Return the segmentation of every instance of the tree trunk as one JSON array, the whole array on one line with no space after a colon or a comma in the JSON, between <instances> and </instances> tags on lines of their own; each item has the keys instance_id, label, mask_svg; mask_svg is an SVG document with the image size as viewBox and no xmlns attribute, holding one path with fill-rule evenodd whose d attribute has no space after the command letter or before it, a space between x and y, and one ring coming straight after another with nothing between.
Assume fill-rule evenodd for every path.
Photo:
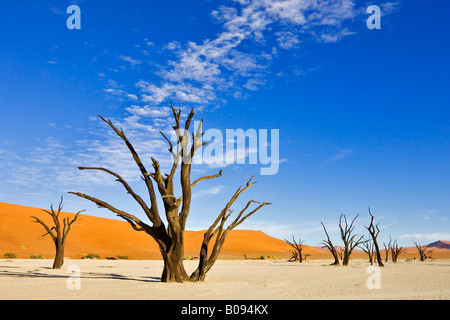
<instances>
[{"instance_id":1,"label":"tree trunk","mask_svg":"<svg viewBox=\"0 0 450 320\"><path fill-rule=\"evenodd\" d=\"M334 248L336 247L330 247L332 248L328 248L332 254L332 255L334 259L334 262L330 265L340 265L340 261L338 253L336 249Z\"/></svg>"},{"instance_id":2,"label":"tree trunk","mask_svg":"<svg viewBox=\"0 0 450 320\"><path fill-rule=\"evenodd\" d=\"M56 246L56 250L55 257L52 269L60 269L62 266L64 262L64 244L60 243L56 243L55 246Z\"/></svg>"},{"instance_id":3,"label":"tree trunk","mask_svg":"<svg viewBox=\"0 0 450 320\"><path fill-rule=\"evenodd\" d=\"M373 265L373 261L372 254L370 253L368 254L369 258L370 265Z\"/></svg>"},{"instance_id":4,"label":"tree trunk","mask_svg":"<svg viewBox=\"0 0 450 320\"><path fill-rule=\"evenodd\" d=\"M373 237L373 239L376 251L376 259L378 263L379 267L384 267L384 263L383 265L380 251L378 244L376 240L376 237Z\"/></svg>"},{"instance_id":5,"label":"tree trunk","mask_svg":"<svg viewBox=\"0 0 450 320\"><path fill-rule=\"evenodd\" d=\"M169 249L166 253L163 253L163 259L164 263L163 272L161 278L161 282L182 282L191 281L191 280L186 271L183 264L184 256L184 248L183 235L177 234L174 239L172 239Z\"/></svg>"},{"instance_id":6,"label":"tree trunk","mask_svg":"<svg viewBox=\"0 0 450 320\"><path fill-rule=\"evenodd\" d=\"M350 260L350 256L351 254L349 252L345 251L344 254L342 263L345 267L346 266L348 265Z\"/></svg>"}]
</instances>

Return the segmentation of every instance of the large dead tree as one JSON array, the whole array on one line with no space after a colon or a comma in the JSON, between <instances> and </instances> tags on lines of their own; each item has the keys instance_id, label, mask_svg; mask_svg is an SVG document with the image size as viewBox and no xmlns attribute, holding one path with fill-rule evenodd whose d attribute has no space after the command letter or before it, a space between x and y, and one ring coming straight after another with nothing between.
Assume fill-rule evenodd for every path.
<instances>
[{"instance_id":1,"label":"large dead tree","mask_svg":"<svg viewBox=\"0 0 450 320\"><path fill-rule=\"evenodd\" d=\"M323 240L321 244L328 249L331 253L334 259L334 262L330 265L340 265L339 256L338 252L336 248L331 241L331 240L326 229L326 228L322 222L321 223L322 225L324 230L327 237L327 240Z\"/></svg>"},{"instance_id":2,"label":"large dead tree","mask_svg":"<svg viewBox=\"0 0 450 320\"><path fill-rule=\"evenodd\" d=\"M31 222L33 222L41 224L47 232L42 236L50 235L55 245L55 256L53 265L53 269L60 269L64 262L64 251L67 238L73 224L78 220L79 214L86 210L79 211L71 221L69 217L63 218L63 224L62 226L59 218L62 208L63 198L62 196L57 211L53 210L53 205L51 205L51 211L46 210L42 210L51 216L54 226L50 227L43 221L39 217L31 216L36 220Z\"/></svg>"},{"instance_id":3,"label":"large dead tree","mask_svg":"<svg viewBox=\"0 0 450 320\"><path fill-rule=\"evenodd\" d=\"M105 208L111 211L129 223L134 230L149 234L158 244L164 263L161 281L168 282L202 281L216 260L229 232L263 207L271 203L260 203L250 200L233 221L225 228L225 223L233 212L230 208L240 195L256 183L251 178L244 187L239 187L213 223L205 233L201 248L198 268L189 276L186 271L183 264L184 252L184 235L186 223L190 212L192 189L200 182L222 176L222 171L214 175L201 177L191 182L191 164L195 153L206 144L202 140L202 127L203 119L195 132L190 133L190 126L194 116L194 108L189 114L182 128L181 117L181 108L176 109L171 105L175 124L172 128L176 134L177 140L175 145L163 132L159 132L169 145L169 151L172 156L172 164L169 174L162 175L159 162L151 157L153 172L149 172L144 165L135 149L121 128L117 128L109 119L98 116L110 126L126 145L139 169L150 199L150 206L143 200L120 175L108 169L99 167L80 167L79 170L99 170L109 174L116 178L140 206L151 223L146 223L129 213L119 209L104 201L79 192L68 192L93 202L101 208ZM155 183L163 203L167 227L160 215L153 183ZM181 195L176 196L174 192L174 177L179 167L180 170ZM256 202L256 208L246 213L250 206ZM212 250L209 245L213 239Z\"/></svg>"},{"instance_id":4,"label":"large dead tree","mask_svg":"<svg viewBox=\"0 0 450 320\"><path fill-rule=\"evenodd\" d=\"M371 236L371 238L375 247L376 253L377 262L379 266L380 267L384 267L384 264L382 262L381 255L379 247L377 240L380 230L378 226L380 224L374 225L374 217L371 212L370 207L369 209L369 213L371 217L371 221L369 227L365 227L369 232Z\"/></svg>"},{"instance_id":5,"label":"large dead tree","mask_svg":"<svg viewBox=\"0 0 450 320\"><path fill-rule=\"evenodd\" d=\"M342 261L343 265L348 265L353 249L359 245L363 240L364 235L357 239L358 235L356 234L352 234L354 230L355 226L353 225L355 221L359 215L358 215L352 220L350 224L348 224L345 214L341 214L339 221L339 226L342 240L344 244L343 255Z\"/></svg>"}]
</instances>

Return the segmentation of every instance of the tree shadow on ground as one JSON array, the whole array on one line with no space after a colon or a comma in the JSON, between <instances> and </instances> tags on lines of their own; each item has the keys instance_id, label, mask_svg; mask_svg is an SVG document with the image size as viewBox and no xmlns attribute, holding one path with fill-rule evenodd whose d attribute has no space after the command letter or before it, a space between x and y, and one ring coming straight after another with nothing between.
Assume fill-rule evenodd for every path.
<instances>
[{"instance_id":1,"label":"tree shadow on ground","mask_svg":"<svg viewBox=\"0 0 450 320\"><path fill-rule=\"evenodd\" d=\"M113 280L138 281L139 282L162 282L160 277L145 276L141 277L132 277L114 273L106 273L84 272L80 272L80 279L90 279ZM67 273L67 275L59 274L53 274L41 272L34 270L27 271L21 272L15 272L0 270L0 277L7 277L30 278L37 278L60 279L66 279L74 275L71 272Z\"/></svg>"}]
</instances>

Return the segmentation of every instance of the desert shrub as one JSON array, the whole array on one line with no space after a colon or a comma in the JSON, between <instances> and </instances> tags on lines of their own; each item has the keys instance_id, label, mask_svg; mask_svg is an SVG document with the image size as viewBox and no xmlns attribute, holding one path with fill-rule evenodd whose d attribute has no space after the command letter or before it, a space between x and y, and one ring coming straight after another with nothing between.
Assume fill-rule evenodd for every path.
<instances>
[{"instance_id":1,"label":"desert shrub","mask_svg":"<svg viewBox=\"0 0 450 320\"><path fill-rule=\"evenodd\" d=\"M116 256L119 258L117 259L124 260L128 260L129 258L129 256L125 256L120 255Z\"/></svg>"},{"instance_id":2,"label":"desert shrub","mask_svg":"<svg viewBox=\"0 0 450 320\"><path fill-rule=\"evenodd\" d=\"M91 253L89 254L84 255L83 254L82 259L100 259L100 255Z\"/></svg>"},{"instance_id":3,"label":"desert shrub","mask_svg":"<svg viewBox=\"0 0 450 320\"><path fill-rule=\"evenodd\" d=\"M277 259L277 257L270 255L262 255L260 256L255 258L255 260L262 260L273 259Z\"/></svg>"},{"instance_id":4,"label":"desert shrub","mask_svg":"<svg viewBox=\"0 0 450 320\"><path fill-rule=\"evenodd\" d=\"M192 257L188 256L189 257L185 257L184 260L197 260L200 258L196 256Z\"/></svg>"},{"instance_id":5,"label":"desert shrub","mask_svg":"<svg viewBox=\"0 0 450 320\"><path fill-rule=\"evenodd\" d=\"M11 253L5 253L4 256L4 258L9 259L16 259L18 257L17 254Z\"/></svg>"},{"instance_id":6,"label":"desert shrub","mask_svg":"<svg viewBox=\"0 0 450 320\"><path fill-rule=\"evenodd\" d=\"M43 259L43 256L41 254L37 255L38 254L34 254L30 256L30 259Z\"/></svg>"}]
</instances>

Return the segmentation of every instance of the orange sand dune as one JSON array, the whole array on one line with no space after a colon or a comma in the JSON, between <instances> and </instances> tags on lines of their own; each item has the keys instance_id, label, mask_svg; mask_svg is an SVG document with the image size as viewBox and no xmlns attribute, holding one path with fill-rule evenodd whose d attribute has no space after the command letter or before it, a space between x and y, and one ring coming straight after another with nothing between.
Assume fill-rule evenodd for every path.
<instances>
[{"instance_id":1,"label":"orange sand dune","mask_svg":"<svg viewBox=\"0 0 450 320\"><path fill-rule=\"evenodd\" d=\"M441 258L446 259L450 258L450 241L444 241L440 240L426 245L428 247L426 251L426 255L431 258ZM404 248L405 253L404 255L408 256L414 255L415 257L419 257L418 251L416 247L414 246L412 247L408 247Z\"/></svg>"},{"instance_id":2,"label":"orange sand dune","mask_svg":"<svg viewBox=\"0 0 450 320\"><path fill-rule=\"evenodd\" d=\"M143 232L135 232L126 221L102 218L85 215L80 215L80 220L74 224L67 240L64 256L76 259L90 253L98 254L103 258L108 257L127 256L131 259L161 259L160 253L156 242L148 235ZM0 259L6 253L15 253L20 258L29 258L32 254L41 255L45 258L50 258L54 256L54 245L49 235L42 237L46 232L40 224L32 222L31 216L36 216L52 226L51 217L40 209L4 203L0 203ZM265 255L272 255L281 258L289 258L290 246L283 241L269 236L259 231L233 230L229 235L221 252L220 259L243 259L245 255L249 258ZM204 231L185 231L185 257L191 257L198 256L203 237ZM321 251L305 245L305 252L319 252ZM74 213L61 213L61 219L66 216L73 217Z\"/></svg>"}]
</instances>

